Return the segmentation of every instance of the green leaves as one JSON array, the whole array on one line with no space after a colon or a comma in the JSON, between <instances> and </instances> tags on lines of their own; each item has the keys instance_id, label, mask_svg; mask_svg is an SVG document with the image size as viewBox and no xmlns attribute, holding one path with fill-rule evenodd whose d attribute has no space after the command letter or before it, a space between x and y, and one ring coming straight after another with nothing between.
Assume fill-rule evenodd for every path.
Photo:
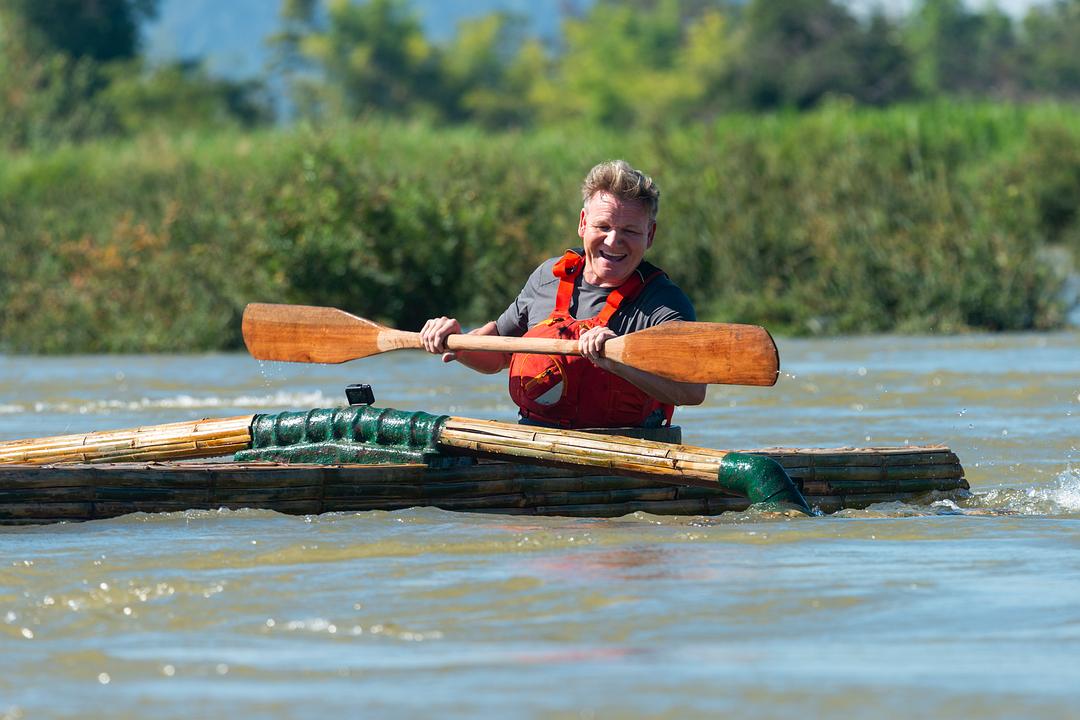
<instances>
[{"instance_id":1,"label":"green leaves","mask_svg":"<svg viewBox=\"0 0 1080 720\"><path fill-rule=\"evenodd\" d=\"M24 157L0 166L0 333L6 351L165 351L239 347L239 311L250 301L330 305L413 331L428 317L447 314L477 325L502 313L535 265L575 244L579 181L594 161L620 155L654 175L663 191L658 233L649 255L693 298L701 319L761 323L779 333L943 332L1056 327L1062 318L1061 278L1051 262L1069 247L1080 253L1080 157L1080 116L1055 105L1023 109L937 104L876 112L835 105L802 115L730 116L715 124L668 130L604 132L586 128L500 134L377 121L317 132L299 129L93 144Z\"/></svg>"}]
</instances>

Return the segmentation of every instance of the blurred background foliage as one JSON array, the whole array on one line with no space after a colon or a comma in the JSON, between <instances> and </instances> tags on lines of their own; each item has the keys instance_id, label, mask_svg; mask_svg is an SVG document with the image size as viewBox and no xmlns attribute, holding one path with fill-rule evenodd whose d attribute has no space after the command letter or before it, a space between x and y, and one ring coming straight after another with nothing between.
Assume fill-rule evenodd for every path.
<instances>
[{"instance_id":1,"label":"blurred background foliage","mask_svg":"<svg viewBox=\"0 0 1080 720\"><path fill-rule=\"evenodd\" d=\"M655 175L664 192L654 259L690 293L703 318L758 322L786 333L934 332L1050 328L1061 325L1071 299L1063 292L1070 256L1080 253L1080 0L1058 0L1033 6L1021 18L954 0L917 0L907 15L856 14L836 0L598 0L564 15L558 39L534 37L523 18L501 12L467 19L442 41L429 38L407 0L282 0L280 31L267 39L276 59L264 78L240 81L215 75L198 59L153 64L143 55L138 28L158 11L158 0L0 0L0 349L11 351L164 351L237 347L241 307L254 300L335 305L409 329L440 313L479 323L501 313L536 263L574 243L580 178L597 160L621 156ZM287 103L267 90L285 86Z\"/></svg>"},{"instance_id":2,"label":"blurred background foliage","mask_svg":"<svg viewBox=\"0 0 1080 720\"><path fill-rule=\"evenodd\" d=\"M836 97L873 106L950 98L1003 101L1076 100L1080 87L1080 1L1058 0L1031 6L1023 17L1009 16L991 4L974 10L962 0L917 0L907 15L857 14L836 0L595 0L576 10L566 2L561 34L555 39L532 36L526 18L505 13L466 18L449 37L437 42L426 36L418 15L407 0L280 0L280 31L267 39L276 60L262 80L232 81L208 74L197 59L150 65L141 54L139 27L157 13L159 0L0 0L0 93L4 108L0 142L12 149L105 135L129 135L146 129L269 125L275 110L266 90L269 79L285 79L289 120L335 122L378 114L442 124L474 123L490 129L528 128L577 121L622 128L654 127L713 119L729 111L807 110Z\"/></svg>"}]
</instances>

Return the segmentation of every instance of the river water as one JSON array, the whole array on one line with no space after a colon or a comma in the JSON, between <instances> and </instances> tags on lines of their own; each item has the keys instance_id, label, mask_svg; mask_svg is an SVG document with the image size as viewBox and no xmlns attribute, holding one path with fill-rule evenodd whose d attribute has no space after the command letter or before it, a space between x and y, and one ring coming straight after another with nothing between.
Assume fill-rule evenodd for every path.
<instances>
[{"instance_id":1,"label":"river water","mask_svg":"<svg viewBox=\"0 0 1080 720\"><path fill-rule=\"evenodd\" d=\"M0 717L432 717L874 717L1075 718L1080 712L1080 333L779 341L784 373L775 389L712 387L706 405L677 412L687 443L719 448L947 443L960 455L973 496L924 506L892 504L805 520L745 513L710 517L629 516L613 520L490 516L421 509L295 517L260 511L196 511L50 526L0 528ZM341 404L341 388L352 381L373 384L379 406L506 420L514 417L500 378L481 376L418 353L394 353L332 368L257 362L241 355L0 358L0 440Z\"/></svg>"}]
</instances>

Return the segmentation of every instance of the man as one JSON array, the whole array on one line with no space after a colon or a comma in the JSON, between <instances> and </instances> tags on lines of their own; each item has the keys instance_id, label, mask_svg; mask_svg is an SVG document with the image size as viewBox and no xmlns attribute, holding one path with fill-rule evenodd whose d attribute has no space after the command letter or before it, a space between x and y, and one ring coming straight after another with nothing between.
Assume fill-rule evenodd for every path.
<instances>
[{"instance_id":1,"label":"man","mask_svg":"<svg viewBox=\"0 0 1080 720\"><path fill-rule=\"evenodd\" d=\"M521 411L522 422L565 427L655 426L669 423L675 405L696 405L704 402L706 385L677 382L606 359L601 353L607 339L672 320L695 320L695 310L686 295L659 270L643 259L655 236L659 191L652 179L619 159L592 167L582 186L583 204L577 229L584 247L542 263L532 274L514 303L498 318L470 332L481 335L577 338L583 357L465 351L447 352L446 337L462 331L457 319L442 317L428 320L420 332L426 351L443 354L444 361L456 360L479 372L493 373L510 366L510 394Z\"/></svg>"}]
</instances>

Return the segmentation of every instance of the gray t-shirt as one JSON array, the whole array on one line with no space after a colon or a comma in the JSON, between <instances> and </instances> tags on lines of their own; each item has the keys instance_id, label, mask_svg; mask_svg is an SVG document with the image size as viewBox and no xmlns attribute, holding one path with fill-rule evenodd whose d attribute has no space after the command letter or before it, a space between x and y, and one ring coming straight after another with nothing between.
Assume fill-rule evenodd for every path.
<instances>
[{"instance_id":1,"label":"gray t-shirt","mask_svg":"<svg viewBox=\"0 0 1080 720\"><path fill-rule=\"evenodd\" d=\"M665 276L661 276L648 283L634 301L627 301L610 319L608 327L619 336L672 320L696 321L695 310L688 297ZM546 261L534 270L517 298L496 321L500 336L521 336L530 328L548 318L554 310L559 280L553 273L553 268L561 256ZM576 277L576 286L570 307L570 314L577 319L594 318L603 308L612 289L595 286L584 280L582 272Z\"/></svg>"}]
</instances>

